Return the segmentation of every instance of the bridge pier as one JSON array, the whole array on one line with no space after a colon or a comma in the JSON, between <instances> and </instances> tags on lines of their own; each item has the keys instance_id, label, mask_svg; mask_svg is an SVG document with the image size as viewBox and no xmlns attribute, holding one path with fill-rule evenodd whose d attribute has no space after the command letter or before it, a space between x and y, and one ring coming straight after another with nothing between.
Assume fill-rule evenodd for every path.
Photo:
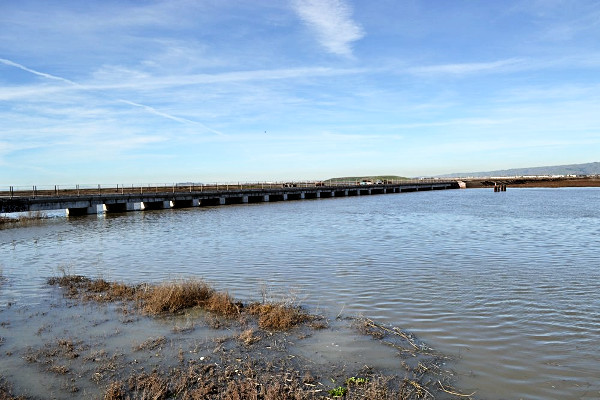
<instances>
[{"instance_id":1,"label":"bridge pier","mask_svg":"<svg viewBox=\"0 0 600 400\"><path fill-rule=\"evenodd\" d=\"M121 213L131 211L138 211L142 210L142 202L134 202L136 203L130 202L132 203L119 203L103 204L103 209L105 213Z\"/></svg>"},{"instance_id":2,"label":"bridge pier","mask_svg":"<svg viewBox=\"0 0 600 400\"><path fill-rule=\"evenodd\" d=\"M175 200L171 201L171 207L174 208L181 208L198 207L199 205L199 199L192 199L190 200Z\"/></svg>"},{"instance_id":3,"label":"bridge pier","mask_svg":"<svg viewBox=\"0 0 600 400\"><path fill-rule=\"evenodd\" d=\"M98 205L93 205L95 206L87 207L71 207L66 209L66 214L69 218L70 217L89 215L98 214Z\"/></svg>"},{"instance_id":4,"label":"bridge pier","mask_svg":"<svg viewBox=\"0 0 600 400\"><path fill-rule=\"evenodd\" d=\"M173 202L171 201L151 201L153 202L147 201L149 202L142 202L140 205L140 209L143 210L158 210L172 208L173 206Z\"/></svg>"},{"instance_id":5,"label":"bridge pier","mask_svg":"<svg viewBox=\"0 0 600 400\"><path fill-rule=\"evenodd\" d=\"M287 198L290 200L300 200L304 199L304 192L299 192L301 193L295 192L293 193L289 193L287 194Z\"/></svg>"}]
</instances>

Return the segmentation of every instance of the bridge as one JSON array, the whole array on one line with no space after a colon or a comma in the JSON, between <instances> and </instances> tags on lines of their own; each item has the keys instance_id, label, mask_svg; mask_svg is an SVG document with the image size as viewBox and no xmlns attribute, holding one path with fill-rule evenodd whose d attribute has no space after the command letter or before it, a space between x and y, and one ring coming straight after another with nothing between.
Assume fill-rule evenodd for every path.
<instances>
[{"instance_id":1,"label":"bridge","mask_svg":"<svg viewBox=\"0 0 600 400\"><path fill-rule=\"evenodd\" d=\"M459 189L459 182L453 180L418 179L410 180L375 182L296 182L274 183L204 184L152 185L103 185L83 187L79 185L67 187L54 186L39 189L36 185L28 189L11 187L0 189L0 213L33 212L65 209L68 216L95 214L102 212L111 213L134 211L223 205L341 197L452 189Z\"/></svg>"}]
</instances>

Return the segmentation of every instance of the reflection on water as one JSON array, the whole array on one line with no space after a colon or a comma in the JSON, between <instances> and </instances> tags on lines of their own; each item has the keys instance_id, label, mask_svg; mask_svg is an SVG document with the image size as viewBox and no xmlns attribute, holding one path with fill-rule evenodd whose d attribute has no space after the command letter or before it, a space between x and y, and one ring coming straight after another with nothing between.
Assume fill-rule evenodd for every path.
<instances>
[{"instance_id":1,"label":"reflection on water","mask_svg":"<svg viewBox=\"0 0 600 400\"><path fill-rule=\"evenodd\" d=\"M334 316L341 312L347 315L362 314L376 320L406 328L440 351L459 356L460 386L485 398L600 398L600 260L600 189L511 189L503 193L486 190L445 191L178 210L154 211L72 219L57 218L38 225L0 231L0 266L7 281L0 290L0 308L11 302L19 306L40 303L45 278L57 273L59 267L75 273L131 282L156 281L184 276L200 276L240 298L259 298L262 285L267 285L274 295L297 296L302 302Z\"/></svg>"}]
</instances>

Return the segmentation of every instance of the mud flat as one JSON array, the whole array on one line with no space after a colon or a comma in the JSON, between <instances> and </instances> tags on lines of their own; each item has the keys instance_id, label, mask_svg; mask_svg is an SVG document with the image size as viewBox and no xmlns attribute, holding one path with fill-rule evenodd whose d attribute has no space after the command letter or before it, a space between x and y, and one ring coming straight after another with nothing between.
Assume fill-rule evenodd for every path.
<instances>
[{"instance_id":1,"label":"mud flat","mask_svg":"<svg viewBox=\"0 0 600 400\"><path fill-rule=\"evenodd\" d=\"M199 280L189 279L159 284L141 284L134 286L76 275L64 275L48 279L49 301L34 306L20 307L8 304L0 310L0 399L90 398L105 399L319 399L334 398L357 399L428 399L473 398L473 393L463 393L453 387L456 378L451 369L452 360L428 347L409 333L395 327L385 326L364 317L339 317L329 320L305 309L292 299L274 300L264 293L260 302L241 302Z\"/></svg>"}]
</instances>

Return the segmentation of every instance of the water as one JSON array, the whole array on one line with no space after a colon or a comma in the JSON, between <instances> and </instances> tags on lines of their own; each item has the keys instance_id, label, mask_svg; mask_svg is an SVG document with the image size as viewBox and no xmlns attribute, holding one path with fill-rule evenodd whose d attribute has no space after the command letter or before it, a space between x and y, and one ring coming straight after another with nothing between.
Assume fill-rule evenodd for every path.
<instances>
[{"instance_id":1,"label":"water","mask_svg":"<svg viewBox=\"0 0 600 400\"><path fill-rule=\"evenodd\" d=\"M306 305L330 315L361 315L408 330L436 349L459 359L454 366L459 375L458 386L466 392L478 391L476 397L495 399L600 399L600 190L592 188L562 189L510 189L504 193L494 193L491 189L426 192L178 210L153 211L72 219L57 218L32 226L0 230L0 264L5 282L0 288L0 308L10 304L32 307L44 301L45 279L61 269L80 274L130 282L157 281L186 276L199 276L242 299L258 299L265 285L273 295L296 296Z\"/></svg>"}]
</instances>

